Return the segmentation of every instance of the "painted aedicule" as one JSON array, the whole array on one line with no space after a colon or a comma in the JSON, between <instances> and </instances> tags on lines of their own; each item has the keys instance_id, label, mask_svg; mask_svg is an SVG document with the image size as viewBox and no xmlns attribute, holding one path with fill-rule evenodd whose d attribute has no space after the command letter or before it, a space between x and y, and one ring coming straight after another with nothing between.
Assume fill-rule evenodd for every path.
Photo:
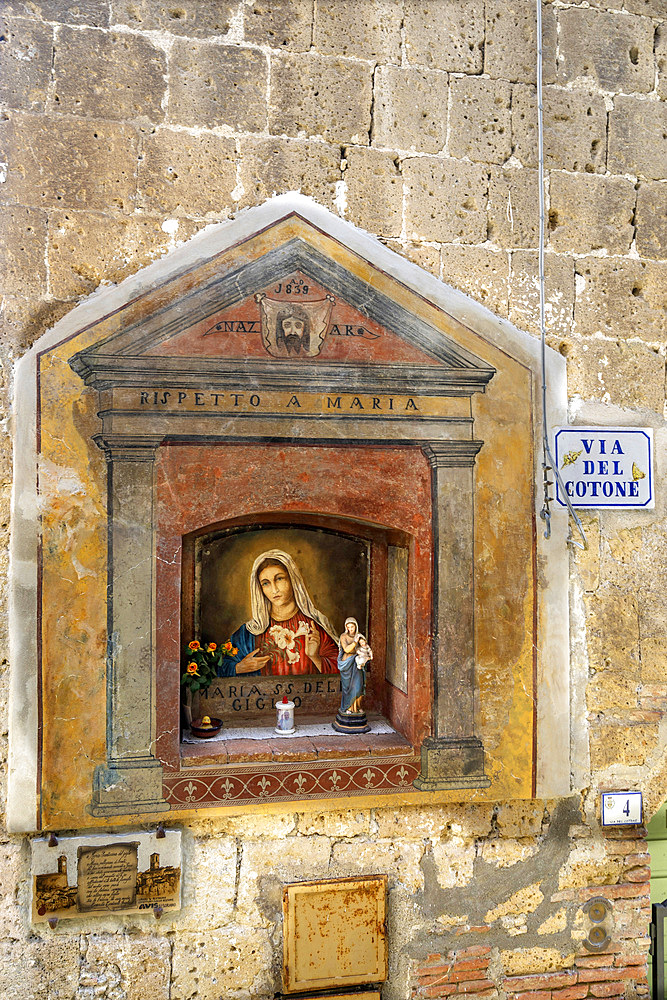
<instances>
[{"instance_id":1,"label":"painted aedicule","mask_svg":"<svg viewBox=\"0 0 667 1000\"><path fill-rule=\"evenodd\" d=\"M240 229L191 265L142 288L141 293L53 337L35 356L40 550L37 562L38 822L56 827L67 813L84 826L94 817L147 816L202 807L359 796L441 797L530 796L537 780L536 713L541 602L535 570L533 361L529 350L512 357L474 329L390 274L393 255L379 247L382 266L344 243L358 239L345 223L322 229L329 216L297 198L299 211L274 209L267 225ZM198 741L187 731L183 690L194 691L202 715L223 722L214 738ZM339 650L349 615L374 655L363 663L363 678ZM272 739L277 698L294 696L297 731L293 740ZM337 710L367 714L370 732L358 735L329 727ZM210 653L210 685L196 683Z\"/></svg>"}]
</instances>

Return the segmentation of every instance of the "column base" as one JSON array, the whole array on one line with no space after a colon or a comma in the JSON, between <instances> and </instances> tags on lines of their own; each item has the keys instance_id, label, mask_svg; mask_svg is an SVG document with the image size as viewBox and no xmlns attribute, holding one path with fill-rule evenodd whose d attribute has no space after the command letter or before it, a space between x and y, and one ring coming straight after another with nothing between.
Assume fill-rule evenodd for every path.
<instances>
[{"instance_id":1,"label":"column base","mask_svg":"<svg viewBox=\"0 0 667 1000\"><path fill-rule=\"evenodd\" d=\"M461 788L484 788L489 786L491 782L484 772L484 750L481 740L473 737L458 740L432 737L426 737L421 748L421 774L412 782L418 790L431 791Z\"/></svg>"},{"instance_id":2,"label":"column base","mask_svg":"<svg viewBox=\"0 0 667 1000\"><path fill-rule=\"evenodd\" d=\"M170 809L169 803L164 800L162 790L162 765L152 756L108 762L95 768L93 780L93 794L89 810L93 816L113 816L117 815L165 812Z\"/></svg>"}]
</instances>

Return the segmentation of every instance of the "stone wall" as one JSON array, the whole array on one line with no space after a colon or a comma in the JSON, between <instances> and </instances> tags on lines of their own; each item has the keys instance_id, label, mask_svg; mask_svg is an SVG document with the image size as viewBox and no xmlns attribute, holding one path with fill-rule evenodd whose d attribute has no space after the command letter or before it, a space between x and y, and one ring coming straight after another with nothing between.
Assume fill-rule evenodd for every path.
<instances>
[{"instance_id":1,"label":"stone wall","mask_svg":"<svg viewBox=\"0 0 667 1000\"><path fill-rule=\"evenodd\" d=\"M102 282L118 282L210 223L286 190L301 190L531 333L538 332L535 35L532 0L317 0L162 3L155 0L6 0L0 9L0 192L3 394L1 532L9 536L12 364L36 338ZM280 887L282 882L310 876L388 872L390 889L390 977L386 997L477 995L577 998L645 994L648 912L647 855L642 834L603 835L595 815L598 790L614 783L642 787L651 813L667 791L664 567L667 525L661 492L654 512L588 514L584 519L590 549L572 558L573 797L560 801L203 819L185 832L184 910L176 917L106 920L35 930L27 922L29 866L26 840L1 834L0 995L9 998L141 1000L271 996L280 986ZM633 423L663 428L665 385L667 15L664 0L592 0L588 3L547 2L544 6L545 141L548 197L547 308L549 343L567 358L572 415L592 423ZM611 945L592 958L581 946L587 930L584 901L598 893L612 901ZM0 619L1 752L6 760L7 635L4 615ZM658 434L657 482L664 471L664 436Z\"/></svg>"}]
</instances>

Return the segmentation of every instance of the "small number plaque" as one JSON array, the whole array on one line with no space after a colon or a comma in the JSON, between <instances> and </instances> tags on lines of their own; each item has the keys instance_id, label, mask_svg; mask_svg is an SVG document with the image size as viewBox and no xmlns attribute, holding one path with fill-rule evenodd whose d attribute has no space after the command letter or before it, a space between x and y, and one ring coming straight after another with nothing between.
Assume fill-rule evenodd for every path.
<instances>
[{"instance_id":1,"label":"small number plaque","mask_svg":"<svg viewBox=\"0 0 667 1000\"><path fill-rule=\"evenodd\" d=\"M638 825L642 823L642 793L638 791L616 791L602 793L602 826Z\"/></svg>"}]
</instances>

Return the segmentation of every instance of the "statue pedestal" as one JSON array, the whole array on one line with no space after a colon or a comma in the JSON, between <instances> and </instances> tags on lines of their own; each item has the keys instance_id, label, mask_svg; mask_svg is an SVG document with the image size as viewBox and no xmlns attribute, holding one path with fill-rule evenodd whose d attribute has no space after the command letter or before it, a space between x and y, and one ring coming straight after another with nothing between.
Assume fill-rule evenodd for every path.
<instances>
[{"instance_id":1,"label":"statue pedestal","mask_svg":"<svg viewBox=\"0 0 667 1000\"><path fill-rule=\"evenodd\" d=\"M371 728L368 722L365 712L351 713L344 713L339 711L334 722L332 724L332 728L339 733L344 733L357 734L370 732Z\"/></svg>"}]
</instances>

